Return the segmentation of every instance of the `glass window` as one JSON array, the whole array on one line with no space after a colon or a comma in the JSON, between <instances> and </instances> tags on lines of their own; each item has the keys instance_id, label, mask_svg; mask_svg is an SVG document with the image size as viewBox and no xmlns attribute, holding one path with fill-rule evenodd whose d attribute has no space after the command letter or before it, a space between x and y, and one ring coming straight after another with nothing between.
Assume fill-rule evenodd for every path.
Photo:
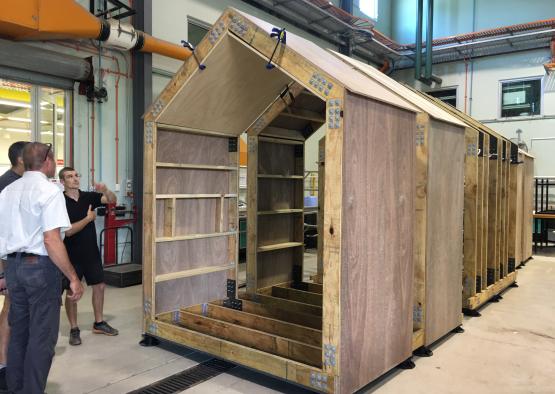
<instances>
[{"instance_id":1,"label":"glass window","mask_svg":"<svg viewBox=\"0 0 555 394\"><path fill-rule=\"evenodd\" d=\"M193 46L197 46L207 33L210 29L210 25L206 23L191 17L188 17L188 40Z\"/></svg>"},{"instance_id":2,"label":"glass window","mask_svg":"<svg viewBox=\"0 0 555 394\"><path fill-rule=\"evenodd\" d=\"M528 116L539 115L541 108L541 78L534 78L536 79L531 79L515 81L501 82L501 118L508 117Z\"/></svg>"},{"instance_id":3,"label":"glass window","mask_svg":"<svg viewBox=\"0 0 555 394\"><path fill-rule=\"evenodd\" d=\"M27 84L9 81L0 79L0 175L4 173L11 165L8 156L8 149L11 144L18 141L30 141L32 138L32 117L31 104L32 86Z\"/></svg>"},{"instance_id":4,"label":"glass window","mask_svg":"<svg viewBox=\"0 0 555 394\"><path fill-rule=\"evenodd\" d=\"M378 19L378 0L358 0L358 6L361 12L373 19L376 20Z\"/></svg>"},{"instance_id":5,"label":"glass window","mask_svg":"<svg viewBox=\"0 0 555 394\"><path fill-rule=\"evenodd\" d=\"M65 91L63 90L45 87L39 87L40 113L40 128L39 141L52 144L55 153L58 170L64 167L65 137Z\"/></svg>"},{"instance_id":6,"label":"glass window","mask_svg":"<svg viewBox=\"0 0 555 394\"><path fill-rule=\"evenodd\" d=\"M456 88L451 88L453 89L447 89L437 90L426 92L429 95L437 98L442 101L447 103L456 108L457 102L457 92Z\"/></svg>"},{"instance_id":7,"label":"glass window","mask_svg":"<svg viewBox=\"0 0 555 394\"><path fill-rule=\"evenodd\" d=\"M66 120L66 103L70 93L63 90L0 79L0 174L4 173L10 166L8 155L9 146L16 141L38 141L46 143L52 143L56 157L57 165L61 169L65 164L66 142L66 130L70 130Z\"/></svg>"}]
</instances>

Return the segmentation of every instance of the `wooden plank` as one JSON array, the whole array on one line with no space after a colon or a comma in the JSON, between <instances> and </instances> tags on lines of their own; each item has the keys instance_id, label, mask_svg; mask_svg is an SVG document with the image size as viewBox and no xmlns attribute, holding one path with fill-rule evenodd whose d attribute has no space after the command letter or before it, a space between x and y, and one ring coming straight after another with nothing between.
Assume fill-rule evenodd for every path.
<instances>
[{"instance_id":1,"label":"wooden plank","mask_svg":"<svg viewBox=\"0 0 555 394\"><path fill-rule=\"evenodd\" d=\"M201 199L222 198L236 198L239 196L234 193L232 194L157 194L155 198L157 199Z\"/></svg>"},{"instance_id":2,"label":"wooden plank","mask_svg":"<svg viewBox=\"0 0 555 394\"><path fill-rule=\"evenodd\" d=\"M277 209L279 210L263 211L259 211L258 214L259 216L268 215L288 214L301 213L303 213L304 209Z\"/></svg>"},{"instance_id":3,"label":"wooden plank","mask_svg":"<svg viewBox=\"0 0 555 394\"><path fill-rule=\"evenodd\" d=\"M170 168L189 169L193 170L197 169L202 170L228 171L238 171L237 167L233 166L210 165L190 164L169 163L161 162L157 162L155 167L162 168Z\"/></svg>"},{"instance_id":4,"label":"wooden plank","mask_svg":"<svg viewBox=\"0 0 555 394\"><path fill-rule=\"evenodd\" d=\"M313 366L320 367L322 363L322 351L321 347L308 345L300 342L261 331L187 312L180 310L179 324L183 327L227 340L267 352L281 356Z\"/></svg>"},{"instance_id":5,"label":"wooden plank","mask_svg":"<svg viewBox=\"0 0 555 394\"><path fill-rule=\"evenodd\" d=\"M259 173L258 178L274 179L291 180L300 180L304 179L304 176L300 175L286 175L266 174L260 174Z\"/></svg>"},{"instance_id":6,"label":"wooden plank","mask_svg":"<svg viewBox=\"0 0 555 394\"><path fill-rule=\"evenodd\" d=\"M465 135L466 154L465 159L464 186L464 244L463 277L463 298L468 298L476 294L476 276L479 275L477 252L478 242L478 194L478 163L477 148L479 144L478 139L478 131L471 128L466 128Z\"/></svg>"},{"instance_id":7,"label":"wooden plank","mask_svg":"<svg viewBox=\"0 0 555 394\"><path fill-rule=\"evenodd\" d=\"M418 113L416 120L417 133L416 142L416 154L415 177L416 190L415 195L414 248L414 294L413 317L413 329L421 333L423 346L425 333L424 329L426 316L426 273L427 213L428 175L429 135L429 131L431 119L427 113Z\"/></svg>"},{"instance_id":8,"label":"wooden plank","mask_svg":"<svg viewBox=\"0 0 555 394\"><path fill-rule=\"evenodd\" d=\"M259 135L262 137L277 138L296 141L305 141L305 137L303 135L301 131L281 128L272 126L267 126L269 127L264 128L263 133Z\"/></svg>"},{"instance_id":9,"label":"wooden plank","mask_svg":"<svg viewBox=\"0 0 555 394\"><path fill-rule=\"evenodd\" d=\"M155 242L157 243L166 242L170 242L186 240L199 239L218 237L237 235L237 231L230 231L228 232L222 232L202 234L195 234L182 236L168 237L162 237L156 238Z\"/></svg>"},{"instance_id":10,"label":"wooden plank","mask_svg":"<svg viewBox=\"0 0 555 394\"><path fill-rule=\"evenodd\" d=\"M252 348L229 341L224 340L181 327L171 323L158 320L151 325L150 334L203 352L207 352L225 360L264 372L282 379L312 388L310 377L323 374L323 370ZM329 388L321 391L333 394L334 380L334 375L325 375Z\"/></svg>"},{"instance_id":11,"label":"wooden plank","mask_svg":"<svg viewBox=\"0 0 555 394\"><path fill-rule=\"evenodd\" d=\"M304 139L302 140L297 140L281 138L274 138L263 136L262 135L259 137L259 141L273 143L279 144L294 145L303 145L304 143ZM263 132L266 133L266 130Z\"/></svg>"},{"instance_id":12,"label":"wooden plank","mask_svg":"<svg viewBox=\"0 0 555 394\"><path fill-rule=\"evenodd\" d=\"M325 184L325 143L326 137L324 136L319 140L318 147L318 201L317 224L317 270L314 281L319 284L323 284L323 260L324 238L324 228Z\"/></svg>"},{"instance_id":13,"label":"wooden plank","mask_svg":"<svg viewBox=\"0 0 555 394\"><path fill-rule=\"evenodd\" d=\"M489 263L489 248L491 247L489 243L489 229L490 225L489 220L489 193L490 189L489 180L489 135L484 133L484 141L483 145L484 147L482 159L484 173L483 177L484 179L482 191L483 210L482 223L483 221L482 244L482 267L481 284L482 290L487 289L487 275Z\"/></svg>"},{"instance_id":14,"label":"wooden plank","mask_svg":"<svg viewBox=\"0 0 555 394\"><path fill-rule=\"evenodd\" d=\"M523 215L522 238L523 242L522 251L522 256L523 262L532 257L532 245L533 223L532 213L534 208L533 190L534 180L534 159L531 157L523 153L523 207Z\"/></svg>"},{"instance_id":15,"label":"wooden plank","mask_svg":"<svg viewBox=\"0 0 555 394\"><path fill-rule=\"evenodd\" d=\"M342 228L340 297L341 309L341 367L340 371L342 392L354 392L411 356L412 352L413 312L413 231L397 231L401 228L413 229L415 212L414 199L416 186L414 181L415 163L416 118L414 114L347 93L344 122L345 132L343 149L349 158L344 163L342 184L343 192L341 221L346 225ZM338 152L328 152L329 139L326 135L326 189L331 190L326 199L336 192L331 176L336 176L336 170L329 171L335 164L329 160ZM327 298L326 264L324 270L324 303ZM376 318L383 315L383 311L387 311L387 319ZM324 315L324 329L329 322Z\"/></svg>"},{"instance_id":16,"label":"wooden plank","mask_svg":"<svg viewBox=\"0 0 555 394\"><path fill-rule=\"evenodd\" d=\"M264 304L250 301L242 297L242 310L245 312L278 320L311 328L318 330L322 330L322 320L321 316L299 312L295 312L285 308L282 308L276 305ZM222 301L213 301L212 304L223 306Z\"/></svg>"},{"instance_id":17,"label":"wooden plank","mask_svg":"<svg viewBox=\"0 0 555 394\"><path fill-rule=\"evenodd\" d=\"M164 228L164 232L163 230L164 237L175 237L175 205L176 199L167 199L164 203L164 223L163 221Z\"/></svg>"},{"instance_id":18,"label":"wooden plank","mask_svg":"<svg viewBox=\"0 0 555 394\"><path fill-rule=\"evenodd\" d=\"M318 306L303 303L257 293L257 294L251 296L250 294L246 293L240 295L240 298L259 303L273 306L296 313L310 314L316 316L322 316L322 312L323 308Z\"/></svg>"},{"instance_id":19,"label":"wooden plank","mask_svg":"<svg viewBox=\"0 0 555 394\"><path fill-rule=\"evenodd\" d=\"M465 302L464 307L473 310L477 309L484 304L490 300L493 296L501 293L513 283L516 282L517 275L516 271L509 274L494 284L489 286L483 291L470 298Z\"/></svg>"},{"instance_id":20,"label":"wooden plank","mask_svg":"<svg viewBox=\"0 0 555 394\"><path fill-rule=\"evenodd\" d=\"M497 247L498 239L497 225L498 221L498 170L498 161L497 157L491 157L491 153L490 155L488 164L489 170L489 175L488 214L488 260L487 264L488 270L487 278L491 278L487 282L487 287L495 282L495 274L498 258L498 251ZM495 142L490 140L490 144Z\"/></svg>"},{"instance_id":21,"label":"wooden plank","mask_svg":"<svg viewBox=\"0 0 555 394\"><path fill-rule=\"evenodd\" d=\"M201 275L214 272L225 271L235 268L235 264L226 264L219 266L212 266L199 268L177 272L170 273L158 275L154 279L156 283L173 280L177 279Z\"/></svg>"},{"instance_id":22,"label":"wooden plank","mask_svg":"<svg viewBox=\"0 0 555 394\"><path fill-rule=\"evenodd\" d=\"M258 252L265 252L283 249L299 247L305 245L301 242L284 242L282 243L274 244L270 245L260 246L257 249Z\"/></svg>"},{"instance_id":23,"label":"wooden plank","mask_svg":"<svg viewBox=\"0 0 555 394\"><path fill-rule=\"evenodd\" d=\"M212 304L200 305L187 308L187 312L198 314L214 319L225 321L230 323L280 336L310 345L321 347L322 339L321 330L310 328L276 319L236 310Z\"/></svg>"},{"instance_id":24,"label":"wooden plank","mask_svg":"<svg viewBox=\"0 0 555 394\"><path fill-rule=\"evenodd\" d=\"M292 288L273 286L271 289L271 294L273 297L277 297L304 303L318 306L322 306L322 294L314 293L306 291L299 290Z\"/></svg>"},{"instance_id":25,"label":"wooden plank","mask_svg":"<svg viewBox=\"0 0 555 394\"><path fill-rule=\"evenodd\" d=\"M456 327L462 324L461 310L462 306L461 292L463 263L463 212L465 207L465 181L472 187L472 224L474 237L476 232L475 226L476 202L475 196L476 180L476 161L478 138L477 132L472 129L466 129L444 122L432 120L430 135L428 166L428 195L426 269L426 290L425 346L428 346L447 334ZM472 287L475 283L475 243L473 239L471 244L467 243L467 250L472 248ZM465 144L465 131L469 134ZM468 235L465 226L464 234ZM465 174L464 169L470 170Z\"/></svg>"},{"instance_id":26,"label":"wooden plank","mask_svg":"<svg viewBox=\"0 0 555 394\"><path fill-rule=\"evenodd\" d=\"M423 329L420 329L413 331L412 338L412 350L414 351L419 348L425 345L425 340L424 342L425 334L425 330Z\"/></svg>"},{"instance_id":27,"label":"wooden plank","mask_svg":"<svg viewBox=\"0 0 555 394\"><path fill-rule=\"evenodd\" d=\"M480 292L482 289L482 280L486 280L483 276L483 265L485 265L484 242L484 227L486 224L484 221L484 176L485 171L484 166L484 136L483 132L479 131L478 136L479 145L478 149L479 151L477 159L477 174L476 205L477 207L476 216L476 277L475 292Z\"/></svg>"},{"instance_id":28,"label":"wooden plank","mask_svg":"<svg viewBox=\"0 0 555 394\"><path fill-rule=\"evenodd\" d=\"M290 111L284 111L279 115L281 116L310 121L320 123L325 123L325 115L312 111L294 108L290 108Z\"/></svg>"},{"instance_id":29,"label":"wooden plank","mask_svg":"<svg viewBox=\"0 0 555 394\"><path fill-rule=\"evenodd\" d=\"M497 209L496 231L497 233L496 240L496 244L495 277L495 281L497 281L501 278L500 275L501 264L502 236L502 227L503 223L502 212L503 197L502 195L503 187L502 189L503 183L502 165L501 156L501 146L502 142L499 138L497 141L497 164L496 168L497 172L497 201L496 199Z\"/></svg>"}]
</instances>

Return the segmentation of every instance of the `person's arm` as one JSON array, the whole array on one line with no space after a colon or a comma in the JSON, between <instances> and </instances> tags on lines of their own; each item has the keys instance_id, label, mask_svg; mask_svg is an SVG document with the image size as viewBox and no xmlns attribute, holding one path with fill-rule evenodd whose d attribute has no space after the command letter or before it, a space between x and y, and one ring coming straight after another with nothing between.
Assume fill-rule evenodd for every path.
<instances>
[{"instance_id":1,"label":"person's arm","mask_svg":"<svg viewBox=\"0 0 555 394\"><path fill-rule=\"evenodd\" d=\"M52 261L70 281L70 288L73 294L69 298L74 301L78 301L82 296L84 289L70 261L64 244L62 240L59 228L43 232L44 240L44 244L49 256Z\"/></svg>"},{"instance_id":2,"label":"person's arm","mask_svg":"<svg viewBox=\"0 0 555 394\"><path fill-rule=\"evenodd\" d=\"M96 191L103 194L101 198L101 203L103 204L112 203L116 203L117 201L117 197L112 191L107 188L105 184L99 183L94 185Z\"/></svg>"},{"instance_id":3,"label":"person's arm","mask_svg":"<svg viewBox=\"0 0 555 394\"><path fill-rule=\"evenodd\" d=\"M70 237L77 233L81 231L85 228L85 226L91 222L94 222L96 218L96 212L93 210L91 205L89 205L89 208L87 212L87 216L79 221L72 223L71 228L65 232L65 237Z\"/></svg>"}]
</instances>

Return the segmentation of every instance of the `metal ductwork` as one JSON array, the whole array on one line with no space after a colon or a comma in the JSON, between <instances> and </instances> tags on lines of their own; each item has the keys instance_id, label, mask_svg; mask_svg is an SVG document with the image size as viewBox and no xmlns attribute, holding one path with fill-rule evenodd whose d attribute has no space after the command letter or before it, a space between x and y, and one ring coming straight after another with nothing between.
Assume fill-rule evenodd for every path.
<instances>
[{"instance_id":1,"label":"metal ductwork","mask_svg":"<svg viewBox=\"0 0 555 394\"><path fill-rule=\"evenodd\" d=\"M39 84L47 84L51 86L68 89L72 87L74 81L88 81L92 76L93 70L91 65L87 60L77 57L71 56L29 45L22 44L7 40L0 39L0 73L1 77L19 80L23 77L26 81L30 81Z\"/></svg>"},{"instance_id":2,"label":"metal ductwork","mask_svg":"<svg viewBox=\"0 0 555 394\"><path fill-rule=\"evenodd\" d=\"M0 16L0 36L16 40L86 39L92 39L102 41L104 46L122 50L136 50L144 52L154 53L180 60L184 60L191 55L191 51L179 45L155 38L143 32L137 30L130 24L121 22L117 20L106 20L96 17L73 0L2 0L2 12Z\"/></svg>"}]
</instances>

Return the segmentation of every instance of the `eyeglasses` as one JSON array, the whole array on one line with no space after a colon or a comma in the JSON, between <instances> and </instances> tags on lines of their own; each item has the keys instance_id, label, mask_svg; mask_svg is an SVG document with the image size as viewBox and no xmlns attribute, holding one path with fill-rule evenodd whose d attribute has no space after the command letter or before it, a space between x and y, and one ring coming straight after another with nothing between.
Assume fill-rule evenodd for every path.
<instances>
[{"instance_id":1,"label":"eyeglasses","mask_svg":"<svg viewBox=\"0 0 555 394\"><path fill-rule=\"evenodd\" d=\"M48 148L46 152L46 154L43 161L45 162L48 158L48 156L51 150L52 146L52 144L50 143L45 143L46 146L48 146Z\"/></svg>"}]
</instances>

